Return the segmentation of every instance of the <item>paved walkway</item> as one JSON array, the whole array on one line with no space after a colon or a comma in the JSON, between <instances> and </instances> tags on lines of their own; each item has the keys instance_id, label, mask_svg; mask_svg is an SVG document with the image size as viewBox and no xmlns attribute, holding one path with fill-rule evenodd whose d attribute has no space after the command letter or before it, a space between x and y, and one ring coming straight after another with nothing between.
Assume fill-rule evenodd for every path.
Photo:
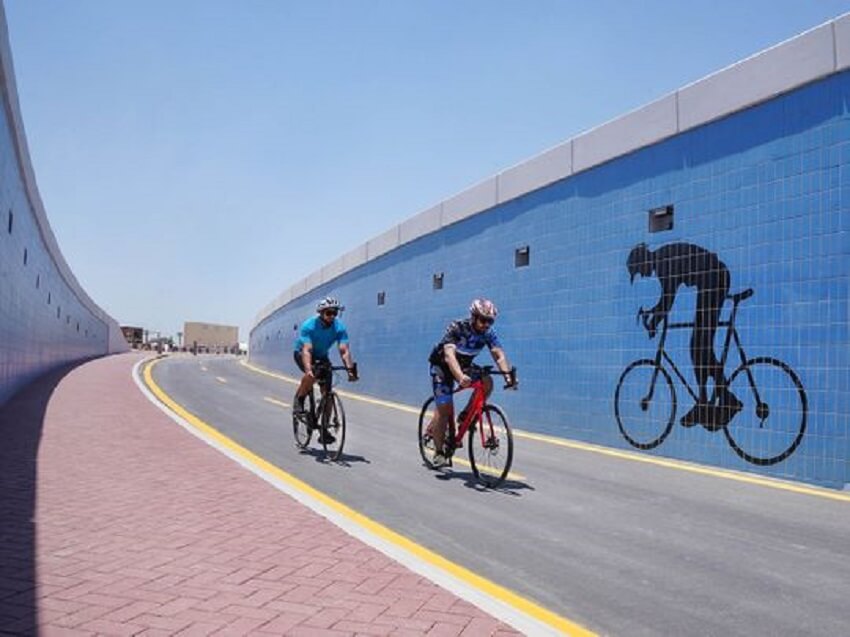
<instances>
[{"instance_id":1,"label":"paved walkway","mask_svg":"<svg viewBox=\"0 0 850 637\"><path fill-rule=\"evenodd\" d=\"M128 354L100 359L48 375L27 388L0 410L0 634L79 635L383 635L512 635L515 631L352 537L184 431L149 402L131 380L131 368L141 356Z\"/></svg>"}]
</instances>

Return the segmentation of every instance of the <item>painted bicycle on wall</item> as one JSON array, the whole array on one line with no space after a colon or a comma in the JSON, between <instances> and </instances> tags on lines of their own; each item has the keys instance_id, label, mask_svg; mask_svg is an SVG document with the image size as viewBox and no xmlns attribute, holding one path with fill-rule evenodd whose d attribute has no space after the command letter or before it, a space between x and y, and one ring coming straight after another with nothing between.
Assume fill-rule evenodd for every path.
<instances>
[{"instance_id":1,"label":"painted bicycle on wall","mask_svg":"<svg viewBox=\"0 0 850 637\"><path fill-rule=\"evenodd\" d=\"M723 431L729 444L743 460L759 466L769 466L787 459L800 445L806 429L808 403L804 387L794 370L782 360L763 356L748 359L734 324L739 304L753 295L752 288L727 297L733 303L729 321L719 321L719 326L727 328L721 360L724 370L733 342L741 362L728 379L728 387L742 402L740 410L730 411L717 403L716 388L707 408L703 425L709 431ZM628 365L621 375L615 392L614 403L615 415L620 432L631 445L644 451L658 447L673 430L677 410L677 396L669 368L696 402L699 397L665 349L667 330L693 328L695 323L671 323L665 318L655 357L637 360ZM637 314L646 327L646 311L641 308Z\"/></svg>"}]
</instances>

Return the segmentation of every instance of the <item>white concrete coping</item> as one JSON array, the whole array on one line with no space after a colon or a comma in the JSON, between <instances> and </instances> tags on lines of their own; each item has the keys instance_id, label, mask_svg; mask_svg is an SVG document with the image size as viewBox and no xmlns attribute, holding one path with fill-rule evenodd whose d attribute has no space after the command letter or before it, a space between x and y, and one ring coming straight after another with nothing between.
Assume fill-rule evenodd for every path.
<instances>
[{"instance_id":1,"label":"white concrete coping","mask_svg":"<svg viewBox=\"0 0 850 637\"><path fill-rule=\"evenodd\" d=\"M321 285L400 246L548 185L691 129L730 115L850 67L850 12L736 63L635 110L581 134L526 161L485 180L402 222L342 257L343 269L336 267L323 269L327 277L317 279ZM295 285L289 299L294 300L308 291ZM272 312L262 312L254 328ZM352 253L366 258L352 259Z\"/></svg>"},{"instance_id":2,"label":"white concrete coping","mask_svg":"<svg viewBox=\"0 0 850 637\"><path fill-rule=\"evenodd\" d=\"M482 211L494 207L498 202L498 175L479 183L444 201L442 205L441 228L458 222Z\"/></svg>"},{"instance_id":3,"label":"white concrete coping","mask_svg":"<svg viewBox=\"0 0 850 637\"><path fill-rule=\"evenodd\" d=\"M442 203L428 209L406 220L399 225L399 244L404 244L412 241L424 235L439 230L441 226L442 212Z\"/></svg>"},{"instance_id":4,"label":"white concrete coping","mask_svg":"<svg viewBox=\"0 0 850 637\"><path fill-rule=\"evenodd\" d=\"M38 189L26 139L17 91L12 54L4 5L0 2L0 71L2 83L2 101L11 129L11 135L15 149L17 163L24 182L24 186L27 198L42 240L62 279L83 306L96 318L106 325L108 332L108 352L128 351L129 347L117 321L109 315L93 301L79 283L67 263L60 249L50 226Z\"/></svg>"},{"instance_id":5,"label":"white concrete coping","mask_svg":"<svg viewBox=\"0 0 850 637\"><path fill-rule=\"evenodd\" d=\"M394 226L380 235L366 242L366 260L372 260L398 247L399 243L399 226Z\"/></svg>"}]
</instances>

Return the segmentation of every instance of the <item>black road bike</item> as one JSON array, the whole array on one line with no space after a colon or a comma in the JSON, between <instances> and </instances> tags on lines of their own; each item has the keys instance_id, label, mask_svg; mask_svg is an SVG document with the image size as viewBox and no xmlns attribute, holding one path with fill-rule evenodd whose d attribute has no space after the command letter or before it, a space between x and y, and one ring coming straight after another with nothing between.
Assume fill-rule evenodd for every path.
<instances>
[{"instance_id":1,"label":"black road bike","mask_svg":"<svg viewBox=\"0 0 850 637\"><path fill-rule=\"evenodd\" d=\"M722 430L729 444L742 459L755 465L768 466L783 461L795 451L803 439L807 420L807 397L800 379L791 367L781 360L765 356L747 358L734 324L739 304L754 294L752 288L727 297L733 304L729 320L718 324L727 328L720 365L724 368L733 342L740 358L740 364L728 378L727 386L743 404L740 412L732 412L718 403L715 390L700 424L710 431ZM664 348L668 329L694 328L694 323L669 323L665 318L655 358L637 360L628 365L619 379L614 398L615 416L621 433L632 446L644 450L654 449L663 442L674 426L677 407L676 391L668 368L672 370L696 403L699 397ZM649 312L641 308L637 314L646 328Z\"/></svg>"},{"instance_id":2,"label":"black road bike","mask_svg":"<svg viewBox=\"0 0 850 637\"><path fill-rule=\"evenodd\" d=\"M343 366L334 366L328 361L314 361L312 366L316 382L312 390L305 398L303 415L296 412L297 396L293 398L293 429L296 445L305 450L310 444L313 433L317 432L319 441L326 456L332 460L336 460L341 456L345 442L346 420L343 404L340 397L333 389L334 371L345 370L357 378L357 363L350 368ZM316 386L320 387L318 400L316 394Z\"/></svg>"}]
</instances>

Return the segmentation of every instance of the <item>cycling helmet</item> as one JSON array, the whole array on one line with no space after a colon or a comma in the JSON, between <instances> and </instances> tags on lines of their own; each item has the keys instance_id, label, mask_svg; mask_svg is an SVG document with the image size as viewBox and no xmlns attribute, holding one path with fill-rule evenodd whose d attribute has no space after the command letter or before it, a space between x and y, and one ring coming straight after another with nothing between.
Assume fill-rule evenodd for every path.
<instances>
[{"instance_id":1,"label":"cycling helmet","mask_svg":"<svg viewBox=\"0 0 850 637\"><path fill-rule=\"evenodd\" d=\"M319 313L329 309L340 311L342 307L337 299L329 296L323 299L317 304L316 308L316 312Z\"/></svg>"},{"instance_id":2,"label":"cycling helmet","mask_svg":"<svg viewBox=\"0 0 850 637\"><path fill-rule=\"evenodd\" d=\"M469 309L472 316L479 316L487 319L494 320L498 314L498 310L493 302L487 299L480 298L473 301Z\"/></svg>"},{"instance_id":3,"label":"cycling helmet","mask_svg":"<svg viewBox=\"0 0 850 637\"><path fill-rule=\"evenodd\" d=\"M646 243L638 243L631 251L627 259L627 266L630 276L630 282L634 281L635 275L639 273L643 276L651 272L651 254Z\"/></svg>"}]
</instances>

